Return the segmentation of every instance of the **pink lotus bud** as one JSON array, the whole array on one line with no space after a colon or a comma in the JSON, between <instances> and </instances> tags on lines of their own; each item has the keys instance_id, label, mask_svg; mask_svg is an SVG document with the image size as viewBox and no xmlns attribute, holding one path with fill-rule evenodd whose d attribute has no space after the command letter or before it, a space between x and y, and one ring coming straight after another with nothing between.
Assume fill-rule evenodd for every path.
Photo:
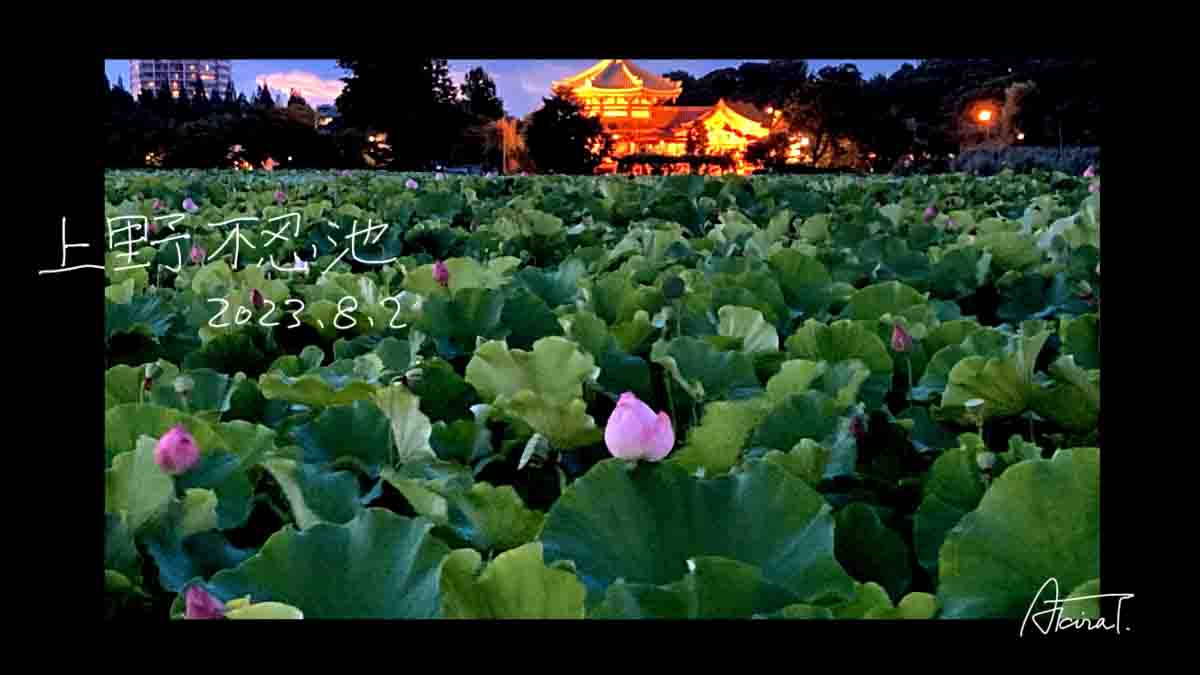
<instances>
[{"instance_id":1,"label":"pink lotus bud","mask_svg":"<svg viewBox=\"0 0 1200 675\"><path fill-rule=\"evenodd\" d=\"M277 190L274 194L274 199L278 204L282 204L286 199L286 193L282 190Z\"/></svg>"},{"instance_id":2,"label":"pink lotus bud","mask_svg":"<svg viewBox=\"0 0 1200 675\"><path fill-rule=\"evenodd\" d=\"M155 198L152 204L152 210L157 211L163 208L163 204L160 199Z\"/></svg>"},{"instance_id":3,"label":"pink lotus bud","mask_svg":"<svg viewBox=\"0 0 1200 675\"><path fill-rule=\"evenodd\" d=\"M219 619L224 617L225 604L199 586L195 585L188 589L185 598L186 606L185 619Z\"/></svg>"},{"instance_id":4,"label":"pink lotus bud","mask_svg":"<svg viewBox=\"0 0 1200 675\"><path fill-rule=\"evenodd\" d=\"M444 287L448 285L449 278L450 276L448 268L443 261L439 260L434 263L432 274L435 281Z\"/></svg>"},{"instance_id":5,"label":"pink lotus bud","mask_svg":"<svg viewBox=\"0 0 1200 675\"><path fill-rule=\"evenodd\" d=\"M148 233L152 234L156 233L157 229L157 223L151 219L147 224Z\"/></svg>"},{"instance_id":6,"label":"pink lotus bud","mask_svg":"<svg viewBox=\"0 0 1200 675\"><path fill-rule=\"evenodd\" d=\"M1100 185L1099 181L1089 184L1089 193L1100 193Z\"/></svg>"},{"instance_id":7,"label":"pink lotus bud","mask_svg":"<svg viewBox=\"0 0 1200 675\"><path fill-rule=\"evenodd\" d=\"M894 351L900 353L908 352L912 347L912 338L900 324L895 324L891 340L891 344Z\"/></svg>"},{"instance_id":8,"label":"pink lotus bud","mask_svg":"<svg viewBox=\"0 0 1200 675\"><path fill-rule=\"evenodd\" d=\"M408 189L412 189L414 190L418 188L418 183L414 179L410 178L406 180L405 185Z\"/></svg>"},{"instance_id":9,"label":"pink lotus bud","mask_svg":"<svg viewBox=\"0 0 1200 675\"><path fill-rule=\"evenodd\" d=\"M199 449L190 433L181 425L177 425L170 430L160 438L156 446L154 454L155 462L166 473L173 475L178 475L186 472L192 468L199 459Z\"/></svg>"},{"instance_id":10,"label":"pink lotus bud","mask_svg":"<svg viewBox=\"0 0 1200 675\"><path fill-rule=\"evenodd\" d=\"M633 461L642 460L658 462L665 458L674 445L675 439L672 422L666 412L655 413L631 392L626 392L621 395L616 408L608 419L604 436L607 448L614 457Z\"/></svg>"},{"instance_id":11,"label":"pink lotus bud","mask_svg":"<svg viewBox=\"0 0 1200 675\"><path fill-rule=\"evenodd\" d=\"M1083 173L1083 177L1090 178L1095 177L1095 171L1093 165L1089 165Z\"/></svg>"},{"instance_id":12,"label":"pink lotus bud","mask_svg":"<svg viewBox=\"0 0 1200 675\"><path fill-rule=\"evenodd\" d=\"M952 217L947 219L946 227L951 229L959 227L958 226L957 222Z\"/></svg>"},{"instance_id":13,"label":"pink lotus bud","mask_svg":"<svg viewBox=\"0 0 1200 675\"><path fill-rule=\"evenodd\" d=\"M932 204L926 208L924 212L924 221L927 223L938 215L938 209Z\"/></svg>"},{"instance_id":14,"label":"pink lotus bud","mask_svg":"<svg viewBox=\"0 0 1200 675\"><path fill-rule=\"evenodd\" d=\"M193 264L201 264L206 256L206 250L197 245L193 245L190 252L190 259Z\"/></svg>"},{"instance_id":15,"label":"pink lotus bud","mask_svg":"<svg viewBox=\"0 0 1200 675\"><path fill-rule=\"evenodd\" d=\"M264 304L264 297L258 289L252 289L251 294L251 300L252 304L256 310L261 310Z\"/></svg>"},{"instance_id":16,"label":"pink lotus bud","mask_svg":"<svg viewBox=\"0 0 1200 675\"><path fill-rule=\"evenodd\" d=\"M193 213L197 212L199 209L198 205L189 197L184 200L182 207L187 211Z\"/></svg>"}]
</instances>

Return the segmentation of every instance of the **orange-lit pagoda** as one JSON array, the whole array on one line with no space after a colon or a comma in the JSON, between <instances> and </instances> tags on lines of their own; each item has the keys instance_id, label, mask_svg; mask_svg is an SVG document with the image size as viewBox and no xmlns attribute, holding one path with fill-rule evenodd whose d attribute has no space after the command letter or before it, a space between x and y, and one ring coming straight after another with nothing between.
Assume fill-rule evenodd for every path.
<instances>
[{"instance_id":1,"label":"orange-lit pagoda","mask_svg":"<svg viewBox=\"0 0 1200 675\"><path fill-rule=\"evenodd\" d=\"M778 130L779 114L761 110L751 104L721 100L711 106L676 106L672 104L682 91L681 83L651 73L625 59L606 59L575 75L552 83L555 92L565 92L577 101L588 115L599 116L614 142L614 155L596 170L604 173L616 171L616 158L637 154L680 156L686 154L688 135L697 124L703 125L706 132L705 154L731 156L736 172L742 174L751 172L755 168L744 161L744 153L749 144Z\"/></svg>"}]
</instances>

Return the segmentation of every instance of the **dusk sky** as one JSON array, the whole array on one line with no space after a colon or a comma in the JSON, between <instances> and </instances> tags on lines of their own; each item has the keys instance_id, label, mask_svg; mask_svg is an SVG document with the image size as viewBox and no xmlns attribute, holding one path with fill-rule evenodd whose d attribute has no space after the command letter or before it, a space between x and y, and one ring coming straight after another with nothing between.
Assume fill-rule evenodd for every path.
<instances>
[{"instance_id":1,"label":"dusk sky","mask_svg":"<svg viewBox=\"0 0 1200 675\"><path fill-rule=\"evenodd\" d=\"M550 95L550 82L581 71L594 64L600 58L588 60L450 60L449 67L455 83L460 84L465 73L476 66L482 66L496 82L497 91L509 115L523 116L540 106L542 98ZM349 74L337 66L334 60L233 60L232 71L236 90L250 97L264 77L276 93L286 94L292 88L298 88L310 105L333 103L343 85L340 78ZM729 60L669 60L637 59L636 64L659 74L674 70L685 70L697 78L711 71L761 59ZM809 60L811 69L848 62L855 63L867 79L879 74L889 75L907 62L916 64L917 60L863 60L857 59L817 60ZM126 60L107 60L106 65L107 76L113 85L122 77L128 90L130 79L130 63Z\"/></svg>"}]
</instances>

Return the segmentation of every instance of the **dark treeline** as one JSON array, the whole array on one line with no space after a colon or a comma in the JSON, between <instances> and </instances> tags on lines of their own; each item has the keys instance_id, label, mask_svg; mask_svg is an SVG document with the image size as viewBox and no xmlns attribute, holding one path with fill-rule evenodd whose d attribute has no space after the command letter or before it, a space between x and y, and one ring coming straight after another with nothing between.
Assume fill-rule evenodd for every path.
<instances>
[{"instance_id":1,"label":"dark treeline","mask_svg":"<svg viewBox=\"0 0 1200 675\"><path fill-rule=\"evenodd\" d=\"M804 60L779 60L717 70L697 79L682 70L664 74L684 83L677 105L712 105L722 98L745 101L781 110L789 128L811 134L814 159L836 164L834 154L843 149L832 140L846 138L854 155L876 154L874 165L888 169L905 155L942 157L985 143L1001 146L1017 143L1028 146L1099 146L1100 74L1097 59L927 59L914 66L907 64L888 77L880 75L866 80L852 63L812 70ZM983 105L997 113L989 126L982 125L973 117ZM758 152L766 159L781 149L779 141L763 143Z\"/></svg>"},{"instance_id":2,"label":"dark treeline","mask_svg":"<svg viewBox=\"0 0 1200 675\"><path fill-rule=\"evenodd\" d=\"M228 167L240 159L257 167L269 158L285 168L341 168L384 167L401 170L427 170L439 164L498 167L503 146L513 164L524 169L574 173L589 172L611 143L597 124L580 118L578 108L555 95L546 99L547 106L506 127L502 122L505 112L493 81L480 67L470 71L461 87L452 83L445 59L398 58L381 61L342 59L337 64L348 71L334 124L320 125L317 112L296 94L286 102L274 100L266 85L249 97L230 88L209 98L197 81L172 98L165 85L136 101L121 85L103 84L107 105L105 165L109 167ZM1015 145L1051 147L1099 146L1099 68L1096 60L1014 59L928 60L905 66L891 75L866 79L852 63L812 70L805 60L779 60L717 70L698 78L680 70L664 74L684 84L676 105L713 105L721 98L752 103L777 113L774 136L749 147L748 159L781 168L788 149L787 134L804 133L809 139L805 162L817 167L872 167L885 171L927 156L940 160L971 148ZM995 114L985 125L975 115L984 107Z\"/></svg>"}]
</instances>

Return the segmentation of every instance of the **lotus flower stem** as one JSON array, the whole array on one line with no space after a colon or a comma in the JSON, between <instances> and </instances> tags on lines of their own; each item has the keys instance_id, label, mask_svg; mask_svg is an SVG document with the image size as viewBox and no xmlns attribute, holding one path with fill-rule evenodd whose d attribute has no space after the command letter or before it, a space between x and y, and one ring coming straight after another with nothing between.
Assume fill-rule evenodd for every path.
<instances>
[{"instance_id":1,"label":"lotus flower stem","mask_svg":"<svg viewBox=\"0 0 1200 675\"><path fill-rule=\"evenodd\" d=\"M910 402L912 401L913 380L911 358L911 354L906 354L906 362L908 378L908 389L906 393L906 400Z\"/></svg>"}]
</instances>

